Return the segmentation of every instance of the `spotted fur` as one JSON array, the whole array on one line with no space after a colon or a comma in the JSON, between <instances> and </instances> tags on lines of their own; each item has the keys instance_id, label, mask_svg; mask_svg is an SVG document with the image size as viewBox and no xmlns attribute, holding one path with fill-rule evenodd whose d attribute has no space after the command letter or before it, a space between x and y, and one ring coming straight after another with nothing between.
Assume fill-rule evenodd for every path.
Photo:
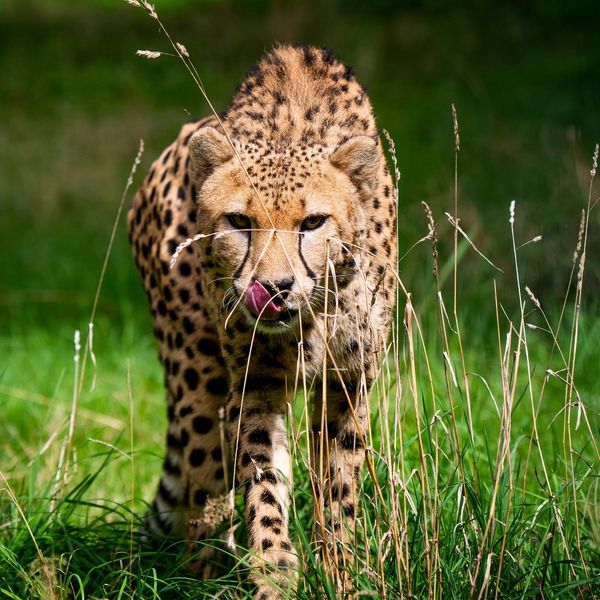
<instances>
[{"instance_id":1,"label":"spotted fur","mask_svg":"<svg viewBox=\"0 0 600 600\"><path fill-rule=\"evenodd\" d=\"M285 420L295 388L313 390L313 468L322 507L315 511L315 533L327 555L339 540L342 554L353 534L360 472L364 457L366 402L390 325L395 293L395 209L391 181L368 97L351 71L326 50L283 46L267 53L240 86L220 125L214 117L185 125L178 137L153 164L129 212L129 229L135 258L151 308L167 390L169 423L163 475L147 521L159 533L180 536L193 543L215 534L214 503L226 493L235 467L236 482L245 490L246 519L258 598L277 598L279 585L292 583L298 559L288 532L290 461ZM285 309L280 319L267 321L246 308L244 296L255 280L261 282ZM184 250L171 270L170 261L179 244L199 231L205 237ZM205 576L210 576L211 553L207 549L194 566ZM276 574L276 586L264 578L267 572Z\"/></svg>"}]
</instances>

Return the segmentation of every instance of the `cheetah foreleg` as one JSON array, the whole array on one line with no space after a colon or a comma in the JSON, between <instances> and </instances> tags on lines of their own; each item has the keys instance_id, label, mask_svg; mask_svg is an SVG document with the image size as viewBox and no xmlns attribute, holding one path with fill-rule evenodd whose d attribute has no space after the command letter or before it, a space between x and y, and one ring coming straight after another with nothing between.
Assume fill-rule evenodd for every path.
<instances>
[{"instance_id":1,"label":"cheetah foreleg","mask_svg":"<svg viewBox=\"0 0 600 600\"><path fill-rule=\"evenodd\" d=\"M256 598L274 599L285 596L284 590L292 588L296 580L297 556L289 537L288 527L289 511L289 479L291 471L291 463L285 426L285 414L283 406L280 411L272 410L271 403L261 394L248 394L242 401L241 396L234 395L228 406L229 425L234 455L237 455L236 468L236 478L239 484L245 485L245 500L249 550L251 554L252 580L258 587Z\"/></svg>"}]
</instances>

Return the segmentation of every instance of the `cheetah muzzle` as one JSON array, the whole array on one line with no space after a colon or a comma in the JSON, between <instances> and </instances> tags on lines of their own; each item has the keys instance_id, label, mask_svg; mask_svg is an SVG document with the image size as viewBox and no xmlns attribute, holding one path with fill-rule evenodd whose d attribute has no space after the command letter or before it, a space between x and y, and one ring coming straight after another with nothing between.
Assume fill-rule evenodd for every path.
<instances>
[{"instance_id":1,"label":"cheetah muzzle","mask_svg":"<svg viewBox=\"0 0 600 600\"><path fill-rule=\"evenodd\" d=\"M244 81L220 121L213 117L185 125L177 139L154 162L127 215L135 260L149 301L166 382L168 405L167 449L160 486L147 516L147 527L160 535L175 535L187 540L192 567L204 577L212 577L219 562L214 550L196 542L214 537L230 513L220 508L233 482L244 490L252 578L259 598L278 598L294 583L297 558L288 528L291 464L285 420L295 384L300 377L315 400L312 419L310 476L316 479L314 538L324 564L345 594L351 590L349 543L354 537L358 488L364 456L369 391L384 352L394 306L396 283L395 205L390 177L368 97L350 70L326 50L281 46L266 54ZM184 249L171 270L169 261L181 243L198 232L200 241Z\"/></svg>"}]
</instances>

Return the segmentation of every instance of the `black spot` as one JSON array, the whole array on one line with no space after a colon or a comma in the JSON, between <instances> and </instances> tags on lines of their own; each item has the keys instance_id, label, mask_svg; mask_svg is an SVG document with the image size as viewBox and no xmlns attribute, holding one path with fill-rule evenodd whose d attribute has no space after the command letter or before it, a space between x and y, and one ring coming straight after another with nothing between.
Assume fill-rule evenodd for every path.
<instances>
[{"instance_id":1,"label":"black spot","mask_svg":"<svg viewBox=\"0 0 600 600\"><path fill-rule=\"evenodd\" d=\"M164 187L163 192L163 197L166 197L168 194L170 190L171 186L171 181L168 181Z\"/></svg>"},{"instance_id":2,"label":"black spot","mask_svg":"<svg viewBox=\"0 0 600 600\"><path fill-rule=\"evenodd\" d=\"M207 417L203 416L198 416L193 419L193 427L195 432L199 434L206 434L212 429L213 423L211 419Z\"/></svg>"},{"instance_id":3,"label":"black spot","mask_svg":"<svg viewBox=\"0 0 600 600\"><path fill-rule=\"evenodd\" d=\"M340 492L340 488L338 484L334 484L331 488L331 496L334 501L339 501L349 495L350 491L348 484L344 483L341 490L341 495Z\"/></svg>"},{"instance_id":4,"label":"black spot","mask_svg":"<svg viewBox=\"0 0 600 600\"><path fill-rule=\"evenodd\" d=\"M193 391L197 389L199 382L199 378L198 374L196 370L190 367L187 367L184 372L184 378L187 384L189 389Z\"/></svg>"},{"instance_id":5,"label":"black spot","mask_svg":"<svg viewBox=\"0 0 600 600\"><path fill-rule=\"evenodd\" d=\"M162 300L160 300L157 305L158 311L161 316L165 316L167 313L167 308L165 302Z\"/></svg>"},{"instance_id":6,"label":"black spot","mask_svg":"<svg viewBox=\"0 0 600 600\"><path fill-rule=\"evenodd\" d=\"M263 551L265 551L272 547L273 545L273 541L269 539L263 539L261 545Z\"/></svg>"},{"instance_id":7,"label":"black spot","mask_svg":"<svg viewBox=\"0 0 600 600\"><path fill-rule=\"evenodd\" d=\"M303 55L304 61L307 66L312 66L315 60L315 54L312 48L308 47L304 47L303 50Z\"/></svg>"},{"instance_id":8,"label":"black spot","mask_svg":"<svg viewBox=\"0 0 600 600\"><path fill-rule=\"evenodd\" d=\"M373 208L375 209L379 209L380 207L380 200L378 198L374 198L376 199L373 199Z\"/></svg>"},{"instance_id":9,"label":"black spot","mask_svg":"<svg viewBox=\"0 0 600 600\"><path fill-rule=\"evenodd\" d=\"M175 476L179 476L181 473L180 467L171 462L168 456L164 459L163 466L163 470L168 473Z\"/></svg>"},{"instance_id":10,"label":"black spot","mask_svg":"<svg viewBox=\"0 0 600 600\"><path fill-rule=\"evenodd\" d=\"M307 109L304 115L304 117L307 121L311 122L313 119L316 111L315 107L309 107L311 108Z\"/></svg>"},{"instance_id":11,"label":"black spot","mask_svg":"<svg viewBox=\"0 0 600 600\"><path fill-rule=\"evenodd\" d=\"M348 517L353 518L355 517L355 508L353 504L349 504L349 505L343 507L344 514Z\"/></svg>"},{"instance_id":12,"label":"black spot","mask_svg":"<svg viewBox=\"0 0 600 600\"><path fill-rule=\"evenodd\" d=\"M256 509L254 505L250 505L249 509L248 510L248 520L251 522L255 520L256 516Z\"/></svg>"},{"instance_id":13,"label":"black spot","mask_svg":"<svg viewBox=\"0 0 600 600\"><path fill-rule=\"evenodd\" d=\"M217 447L212 450L211 455L212 459L217 462L221 462L222 460L222 449L219 447Z\"/></svg>"},{"instance_id":14,"label":"black spot","mask_svg":"<svg viewBox=\"0 0 600 600\"><path fill-rule=\"evenodd\" d=\"M178 244L177 240L173 239L169 239L167 243L167 248L170 255L173 255L176 251Z\"/></svg>"},{"instance_id":15,"label":"black spot","mask_svg":"<svg viewBox=\"0 0 600 600\"><path fill-rule=\"evenodd\" d=\"M214 473L214 478L217 480L222 480L224 477L224 469L221 467L217 468Z\"/></svg>"},{"instance_id":16,"label":"black spot","mask_svg":"<svg viewBox=\"0 0 600 600\"><path fill-rule=\"evenodd\" d=\"M194 448L190 454L189 460L191 465L194 467L198 467L202 465L205 459L206 454L204 450L200 448Z\"/></svg>"},{"instance_id":17,"label":"black spot","mask_svg":"<svg viewBox=\"0 0 600 600\"><path fill-rule=\"evenodd\" d=\"M279 505L274 495L268 490L263 490L263 491L260 497L260 501L265 504L267 504L273 506L279 506Z\"/></svg>"},{"instance_id":18,"label":"black spot","mask_svg":"<svg viewBox=\"0 0 600 600\"><path fill-rule=\"evenodd\" d=\"M229 420L233 422L234 421L235 421L239 418L240 412L240 408L237 406L233 406L230 408L229 415Z\"/></svg>"},{"instance_id":19,"label":"black spot","mask_svg":"<svg viewBox=\"0 0 600 600\"><path fill-rule=\"evenodd\" d=\"M186 416L192 412L193 408L192 406L183 406L179 411L179 416L182 418Z\"/></svg>"},{"instance_id":20,"label":"black spot","mask_svg":"<svg viewBox=\"0 0 600 600\"><path fill-rule=\"evenodd\" d=\"M246 357L242 355L236 358L236 365L240 368L245 367L249 359ZM239 388L240 390L242 389L240 388Z\"/></svg>"},{"instance_id":21,"label":"black spot","mask_svg":"<svg viewBox=\"0 0 600 600\"><path fill-rule=\"evenodd\" d=\"M190 317L184 317L183 321L182 322L185 332L189 334L193 333L194 329L195 329L194 325L190 319L188 318Z\"/></svg>"},{"instance_id":22,"label":"black spot","mask_svg":"<svg viewBox=\"0 0 600 600\"><path fill-rule=\"evenodd\" d=\"M178 438L174 435L170 433L167 436L167 446L170 448L180 448L181 446L181 442L179 438Z\"/></svg>"},{"instance_id":23,"label":"black spot","mask_svg":"<svg viewBox=\"0 0 600 600\"><path fill-rule=\"evenodd\" d=\"M266 481L272 484L273 485L275 485L279 483L277 476L273 471L270 470L268 471L263 472L262 476L261 481Z\"/></svg>"},{"instance_id":24,"label":"black spot","mask_svg":"<svg viewBox=\"0 0 600 600\"><path fill-rule=\"evenodd\" d=\"M169 208L165 213L164 218L164 223L167 227L171 225L172 221L172 212Z\"/></svg>"},{"instance_id":25,"label":"black spot","mask_svg":"<svg viewBox=\"0 0 600 600\"><path fill-rule=\"evenodd\" d=\"M162 499L172 506L177 504L177 500L165 486L163 481L161 479L159 486L158 492Z\"/></svg>"},{"instance_id":26,"label":"black spot","mask_svg":"<svg viewBox=\"0 0 600 600\"><path fill-rule=\"evenodd\" d=\"M208 493L205 490L199 489L195 491L194 496L194 505L197 506L202 506L205 504L208 497Z\"/></svg>"},{"instance_id":27,"label":"black spot","mask_svg":"<svg viewBox=\"0 0 600 600\"><path fill-rule=\"evenodd\" d=\"M252 459L259 465L264 465L268 464L270 461L270 457L264 454L260 453L258 454L253 454Z\"/></svg>"},{"instance_id":28,"label":"black spot","mask_svg":"<svg viewBox=\"0 0 600 600\"><path fill-rule=\"evenodd\" d=\"M347 450L358 450L364 447L358 435L351 431L344 431L337 439L339 444L342 449Z\"/></svg>"},{"instance_id":29,"label":"black spot","mask_svg":"<svg viewBox=\"0 0 600 600\"><path fill-rule=\"evenodd\" d=\"M333 422L328 422L327 425L327 432L329 437L334 438L337 436L338 431L338 427L337 423Z\"/></svg>"},{"instance_id":30,"label":"black spot","mask_svg":"<svg viewBox=\"0 0 600 600\"><path fill-rule=\"evenodd\" d=\"M262 428L258 428L250 432L248 436L248 441L253 444L268 446L272 445L271 444L271 439L268 431Z\"/></svg>"},{"instance_id":31,"label":"black spot","mask_svg":"<svg viewBox=\"0 0 600 600\"><path fill-rule=\"evenodd\" d=\"M291 551L292 549L292 547L290 543L286 541L282 541L281 544L281 548L287 551Z\"/></svg>"},{"instance_id":32,"label":"black spot","mask_svg":"<svg viewBox=\"0 0 600 600\"><path fill-rule=\"evenodd\" d=\"M182 428L180 436L180 444L182 448L186 447L188 445L189 441L189 434L187 430Z\"/></svg>"},{"instance_id":33,"label":"black spot","mask_svg":"<svg viewBox=\"0 0 600 600\"><path fill-rule=\"evenodd\" d=\"M265 516L261 518L261 525L266 528L270 528L276 526L281 526L282 524L282 518Z\"/></svg>"},{"instance_id":34,"label":"black spot","mask_svg":"<svg viewBox=\"0 0 600 600\"><path fill-rule=\"evenodd\" d=\"M183 345L183 337L181 333L179 332L178 332L175 337L175 347L177 348L181 348Z\"/></svg>"},{"instance_id":35,"label":"black spot","mask_svg":"<svg viewBox=\"0 0 600 600\"><path fill-rule=\"evenodd\" d=\"M184 288L181 288L178 293L179 293L179 297L182 303L187 303L189 299L190 295L188 290Z\"/></svg>"},{"instance_id":36,"label":"black spot","mask_svg":"<svg viewBox=\"0 0 600 600\"><path fill-rule=\"evenodd\" d=\"M206 390L215 395L225 395L229 389L229 385L227 379L223 377L209 379L206 385Z\"/></svg>"},{"instance_id":37,"label":"black spot","mask_svg":"<svg viewBox=\"0 0 600 600\"><path fill-rule=\"evenodd\" d=\"M344 414L349 411L350 407L348 400L346 398L342 398L339 402L337 406L338 412L342 414Z\"/></svg>"},{"instance_id":38,"label":"black spot","mask_svg":"<svg viewBox=\"0 0 600 600\"><path fill-rule=\"evenodd\" d=\"M179 266L179 270L180 274L184 277L189 277L191 274L191 268L188 262L182 262Z\"/></svg>"},{"instance_id":39,"label":"black spot","mask_svg":"<svg viewBox=\"0 0 600 600\"><path fill-rule=\"evenodd\" d=\"M285 101L286 100L284 95L278 90L277 90L273 92L273 96L275 100L275 102L277 106L281 106Z\"/></svg>"}]
</instances>

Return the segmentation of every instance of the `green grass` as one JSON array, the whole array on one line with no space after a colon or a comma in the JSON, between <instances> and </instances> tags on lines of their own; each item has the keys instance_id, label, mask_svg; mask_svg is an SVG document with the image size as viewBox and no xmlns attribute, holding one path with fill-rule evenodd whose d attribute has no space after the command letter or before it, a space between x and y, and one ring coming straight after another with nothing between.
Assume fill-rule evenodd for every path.
<instances>
[{"instance_id":1,"label":"green grass","mask_svg":"<svg viewBox=\"0 0 600 600\"><path fill-rule=\"evenodd\" d=\"M400 254L428 233L421 200L427 200L439 225L439 281L432 276L431 242L422 242L400 262L400 275L416 307L410 331L403 326L406 296L400 295L398 327L388 370L376 387L372 403L372 477L365 471L354 582L373 597L468 597L479 554L474 598L600 597L600 518L598 478L600 323L599 312L598 207L591 211L584 285L578 316L573 285L557 339L567 360L575 319L579 318L575 385L589 419L590 429L575 405L565 410L564 364L541 315L523 290L527 284L539 299L553 329L557 328L570 274L581 210L587 203L592 150L600 129L599 46L592 2L565 8L554 2L535 5L532 15L513 7L491 21L483 8L451 9L433 2L396 12L383 0L370 9L330 2L312 10L295 5L286 16L268 4L180 6L163 14L170 31L188 47L213 100L222 108L250 63L276 38L329 45L354 66L369 89L380 121L394 136L400 168ZM137 48L167 49L154 24L133 8L101 2L72 6L65 2L10 3L0 10L0 115L0 232L5 250L0 258L0 472L0 598L193 598L246 593L243 527L237 530L241 554L223 580L199 583L186 572L183 544L169 539L159 551L140 546L137 529L160 472L167 415L148 308L132 264L122 223L111 256L94 327L95 368L88 359L63 486L55 495L60 451L68 436L74 386L73 335L77 328L85 338L94 295L122 189L140 136L147 142L142 171L175 134L186 113L205 114L204 106L182 66L172 60L144 61L133 56ZM291 427L300 439L295 451L293 533L305 566L296 595L304 599L334 593L309 549L313 498L304 465L302 399ZM445 222L444 211L454 212L454 158L450 102L458 106L461 134L458 174L460 224L504 273L495 272L460 239L458 251L458 337L452 309L454 253L453 228ZM520 280L516 280L507 207L516 198L516 245L542 234L543 240L518 250ZM506 370L517 375L514 394L502 393L503 346L513 326ZM517 334L521 324L518 290L526 303L524 321L539 327L526 330L530 375ZM438 283L450 318L439 319ZM500 416L510 400L510 419ZM532 398L539 437L534 436ZM499 461L498 446L509 453Z\"/></svg>"}]
</instances>

